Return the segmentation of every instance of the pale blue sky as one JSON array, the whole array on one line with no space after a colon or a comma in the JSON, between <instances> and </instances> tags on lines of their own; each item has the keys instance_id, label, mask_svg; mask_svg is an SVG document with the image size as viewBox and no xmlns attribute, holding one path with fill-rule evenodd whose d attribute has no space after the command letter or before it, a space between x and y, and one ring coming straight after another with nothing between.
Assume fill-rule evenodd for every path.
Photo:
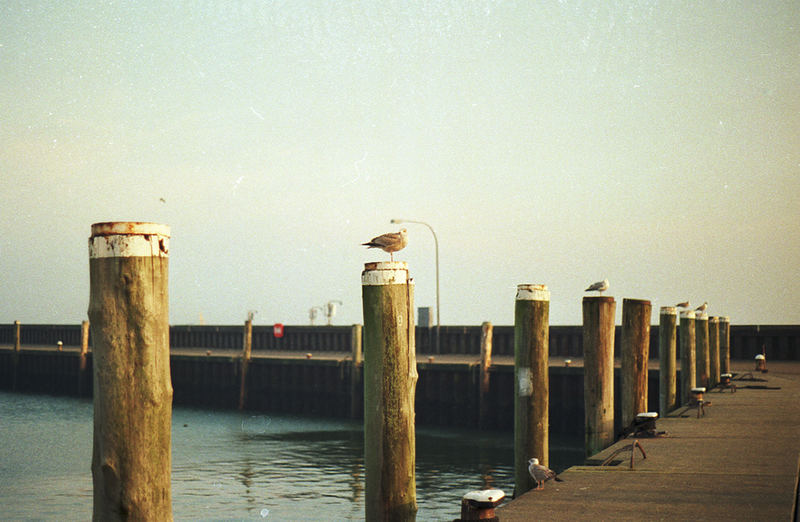
<instances>
[{"instance_id":1,"label":"pale blue sky","mask_svg":"<svg viewBox=\"0 0 800 522\"><path fill-rule=\"evenodd\" d=\"M655 309L687 299L737 323L800 323L800 89L800 5L795 2L663 1L639 2L309 2L91 2L9 2L0 11L0 322L76 323L85 318L88 301L88 237L93 221L157 221L171 226L170 291L171 323L239 324L253 308L256 324L307 324L309 308L337 298L343 302L334 323L361 323L360 273L364 263L389 257L359 244L394 227L392 217L427 221L437 230L440 246L443 324L511 324L517 283L546 283L551 289L551 323L580 325L582 289L595 280L610 278L612 296L651 299ZM410 246L396 257L410 262L418 306L435 305L433 240L427 228L409 224Z\"/></svg>"}]
</instances>

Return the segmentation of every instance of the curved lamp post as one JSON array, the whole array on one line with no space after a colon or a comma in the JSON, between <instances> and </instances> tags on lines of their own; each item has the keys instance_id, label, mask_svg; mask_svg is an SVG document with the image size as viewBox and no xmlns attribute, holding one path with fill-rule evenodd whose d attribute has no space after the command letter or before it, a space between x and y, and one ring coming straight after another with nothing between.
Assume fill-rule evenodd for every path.
<instances>
[{"instance_id":1,"label":"curved lamp post","mask_svg":"<svg viewBox=\"0 0 800 522\"><path fill-rule=\"evenodd\" d=\"M392 219L391 224L411 223L424 225L430 230L433 236L435 244L436 281L436 353L440 354L440 300L439 277L439 254L438 239L432 226L425 222L405 219Z\"/></svg>"}]
</instances>

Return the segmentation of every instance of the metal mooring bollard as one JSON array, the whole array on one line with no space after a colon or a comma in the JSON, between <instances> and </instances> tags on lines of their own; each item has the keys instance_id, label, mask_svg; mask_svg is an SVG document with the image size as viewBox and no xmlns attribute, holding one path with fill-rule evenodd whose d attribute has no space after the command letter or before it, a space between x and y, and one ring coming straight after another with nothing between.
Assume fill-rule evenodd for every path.
<instances>
[{"instance_id":1,"label":"metal mooring bollard","mask_svg":"<svg viewBox=\"0 0 800 522\"><path fill-rule=\"evenodd\" d=\"M497 489L471 491L462 497L461 510L461 517L458 521L477 520L499 521L495 514L495 509L505 497L505 493L501 490Z\"/></svg>"},{"instance_id":2,"label":"metal mooring bollard","mask_svg":"<svg viewBox=\"0 0 800 522\"><path fill-rule=\"evenodd\" d=\"M666 432L658 432L656 428L656 421L659 416L657 412L643 412L637 414L633 422L634 430L634 436L656 437Z\"/></svg>"},{"instance_id":3,"label":"metal mooring bollard","mask_svg":"<svg viewBox=\"0 0 800 522\"><path fill-rule=\"evenodd\" d=\"M704 394L706 391L706 387L696 387L691 389L691 397L689 403L689 407L697 407L697 417L699 418L701 414L705 415L705 411L704 409L706 405L710 405L710 402L704 400Z\"/></svg>"},{"instance_id":4,"label":"metal mooring bollard","mask_svg":"<svg viewBox=\"0 0 800 522\"><path fill-rule=\"evenodd\" d=\"M758 371L762 371L760 372L765 373L767 372L766 363L766 359L764 355L762 354L757 354L755 357L756 365L755 370Z\"/></svg>"},{"instance_id":5,"label":"metal mooring bollard","mask_svg":"<svg viewBox=\"0 0 800 522\"><path fill-rule=\"evenodd\" d=\"M736 391L736 385L732 383L732 373L722 373L720 380L720 386L722 390L730 388L734 394Z\"/></svg>"}]
</instances>

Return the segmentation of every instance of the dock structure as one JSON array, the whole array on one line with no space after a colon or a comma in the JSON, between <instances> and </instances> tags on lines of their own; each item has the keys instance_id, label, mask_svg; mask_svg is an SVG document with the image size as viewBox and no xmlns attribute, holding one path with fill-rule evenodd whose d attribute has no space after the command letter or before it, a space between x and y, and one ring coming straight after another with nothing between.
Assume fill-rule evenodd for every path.
<instances>
[{"instance_id":1,"label":"dock structure","mask_svg":"<svg viewBox=\"0 0 800 522\"><path fill-rule=\"evenodd\" d=\"M797 520L798 482L800 440L800 363L786 362L771 367L769 374L756 374L756 380L738 380L736 393L714 390L704 396L714 404L699 418L684 407L657 421L657 430L667 432L657 437L625 438L586 460L588 465L571 467L559 475L563 482L548 482L543 490L528 492L497 510L499 520L507 521L539 519L549 520ZM630 452L623 449L633 444L635 439L642 445L646 459L636 447L632 469ZM733 362L739 378L752 368L742 362ZM603 466L604 462L622 448L621 453Z\"/></svg>"}]
</instances>

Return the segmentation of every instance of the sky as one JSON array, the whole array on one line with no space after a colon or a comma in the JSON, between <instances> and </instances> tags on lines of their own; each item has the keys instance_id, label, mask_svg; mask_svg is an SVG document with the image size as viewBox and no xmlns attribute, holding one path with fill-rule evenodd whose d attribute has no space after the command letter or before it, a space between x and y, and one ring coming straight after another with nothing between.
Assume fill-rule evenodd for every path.
<instances>
[{"instance_id":1,"label":"sky","mask_svg":"<svg viewBox=\"0 0 800 522\"><path fill-rule=\"evenodd\" d=\"M708 301L710 315L729 315L733 324L800 324L800 4L793 1L548 1L314 2L310 1L170 2L139 1L51 2L7 0L0 8L0 323L77 323L86 318L89 298L88 239L92 222L147 221L170 225L169 298L171 324L240 324L255 310L254 324L308 324L310 308L340 300L333 324L363 323L360 274L366 262L388 260L388 254L359 246L374 236L400 228L391 219L423 220L435 230L439 244L442 325L512 324L517 284L546 284L551 291L550 324L580 324L582 291L590 283L608 277L620 317L623 298L651 299L655 325L660 306ZM430 229L407 223L410 243L395 259L408 261L418 306L436 306L435 246Z\"/></svg>"}]
</instances>

